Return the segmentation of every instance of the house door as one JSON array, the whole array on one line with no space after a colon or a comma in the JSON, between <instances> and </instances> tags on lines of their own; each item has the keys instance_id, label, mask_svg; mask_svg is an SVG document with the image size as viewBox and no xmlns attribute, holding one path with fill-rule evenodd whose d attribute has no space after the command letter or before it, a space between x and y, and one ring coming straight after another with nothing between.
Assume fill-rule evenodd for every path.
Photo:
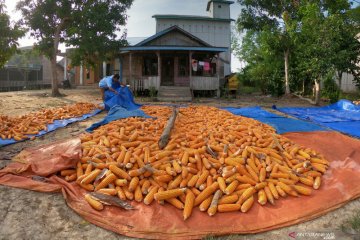
<instances>
[{"instance_id":1,"label":"house door","mask_svg":"<svg viewBox=\"0 0 360 240\"><path fill-rule=\"evenodd\" d=\"M174 84L174 58L172 57L164 57L162 58L161 75L161 85L164 86L173 86Z\"/></svg>"}]
</instances>

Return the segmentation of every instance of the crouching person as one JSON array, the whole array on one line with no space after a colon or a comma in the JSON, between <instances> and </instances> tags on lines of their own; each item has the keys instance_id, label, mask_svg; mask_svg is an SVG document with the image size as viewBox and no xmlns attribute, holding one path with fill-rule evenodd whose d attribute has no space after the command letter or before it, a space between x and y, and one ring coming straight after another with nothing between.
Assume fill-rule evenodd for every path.
<instances>
[{"instance_id":1,"label":"crouching person","mask_svg":"<svg viewBox=\"0 0 360 240\"><path fill-rule=\"evenodd\" d=\"M118 94L118 93L115 89L119 88L122 84L120 83L120 79L119 74L113 74L115 75L105 77L99 81L99 86L101 93L102 99L104 102L105 98L105 91L110 91L116 94Z\"/></svg>"}]
</instances>

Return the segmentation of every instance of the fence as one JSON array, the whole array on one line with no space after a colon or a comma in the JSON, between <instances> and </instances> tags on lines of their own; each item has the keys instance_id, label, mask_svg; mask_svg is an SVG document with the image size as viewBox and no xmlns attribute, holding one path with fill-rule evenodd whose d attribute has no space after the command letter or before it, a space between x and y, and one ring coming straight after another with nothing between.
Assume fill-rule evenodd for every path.
<instances>
[{"instance_id":1,"label":"fence","mask_svg":"<svg viewBox=\"0 0 360 240\"><path fill-rule=\"evenodd\" d=\"M8 91L28 89L36 89L43 88L51 86L51 82L47 79L43 78L43 67L35 68L13 68L9 67L11 68L6 68L0 69L0 91Z\"/></svg>"}]
</instances>

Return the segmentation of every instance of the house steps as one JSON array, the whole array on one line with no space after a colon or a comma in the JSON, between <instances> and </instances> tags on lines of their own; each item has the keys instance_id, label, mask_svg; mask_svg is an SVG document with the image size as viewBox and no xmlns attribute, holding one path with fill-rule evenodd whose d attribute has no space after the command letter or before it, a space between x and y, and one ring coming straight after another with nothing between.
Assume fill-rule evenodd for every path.
<instances>
[{"instance_id":1,"label":"house steps","mask_svg":"<svg viewBox=\"0 0 360 240\"><path fill-rule=\"evenodd\" d=\"M158 91L157 99L158 101L167 102L188 102L192 101L192 97L190 87L170 86L160 86L159 90Z\"/></svg>"}]
</instances>

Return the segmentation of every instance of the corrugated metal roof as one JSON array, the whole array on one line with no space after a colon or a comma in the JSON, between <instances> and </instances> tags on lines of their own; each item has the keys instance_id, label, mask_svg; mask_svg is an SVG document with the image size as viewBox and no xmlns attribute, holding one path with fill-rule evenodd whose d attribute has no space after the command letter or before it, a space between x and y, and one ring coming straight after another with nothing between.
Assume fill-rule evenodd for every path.
<instances>
[{"instance_id":1,"label":"corrugated metal roof","mask_svg":"<svg viewBox=\"0 0 360 240\"><path fill-rule=\"evenodd\" d=\"M129 46L131 47L126 47L119 49L122 51L156 51L154 50L163 51L200 51L219 52L225 52L229 49L225 47L199 47L179 46Z\"/></svg>"},{"instance_id":2,"label":"corrugated metal roof","mask_svg":"<svg viewBox=\"0 0 360 240\"><path fill-rule=\"evenodd\" d=\"M181 32L181 33L185 35L189 38L194 40L204 46L211 47L212 47L211 45L202 40L188 32L182 29L176 25L174 25L155 34L138 43L134 46L142 46L160 37L165 35L170 32L175 31Z\"/></svg>"},{"instance_id":3,"label":"corrugated metal roof","mask_svg":"<svg viewBox=\"0 0 360 240\"><path fill-rule=\"evenodd\" d=\"M234 21L236 20L232 19L214 18L205 16L189 15L181 15L169 14L167 15L154 15L151 17L158 19L156 18L163 19L174 19L191 20L198 20L211 21L222 22L226 22Z\"/></svg>"},{"instance_id":4,"label":"corrugated metal roof","mask_svg":"<svg viewBox=\"0 0 360 240\"><path fill-rule=\"evenodd\" d=\"M228 4L232 4L235 2L231 1L219 0L209 0L207 4L206 12L207 11L209 11L210 5L211 2L224 3Z\"/></svg>"},{"instance_id":5,"label":"corrugated metal roof","mask_svg":"<svg viewBox=\"0 0 360 240\"><path fill-rule=\"evenodd\" d=\"M146 39L148 38L146 37L127 37L126 39L131 47L132 46L133 46L141 42Z\"/></svg>"}]
</instances>

